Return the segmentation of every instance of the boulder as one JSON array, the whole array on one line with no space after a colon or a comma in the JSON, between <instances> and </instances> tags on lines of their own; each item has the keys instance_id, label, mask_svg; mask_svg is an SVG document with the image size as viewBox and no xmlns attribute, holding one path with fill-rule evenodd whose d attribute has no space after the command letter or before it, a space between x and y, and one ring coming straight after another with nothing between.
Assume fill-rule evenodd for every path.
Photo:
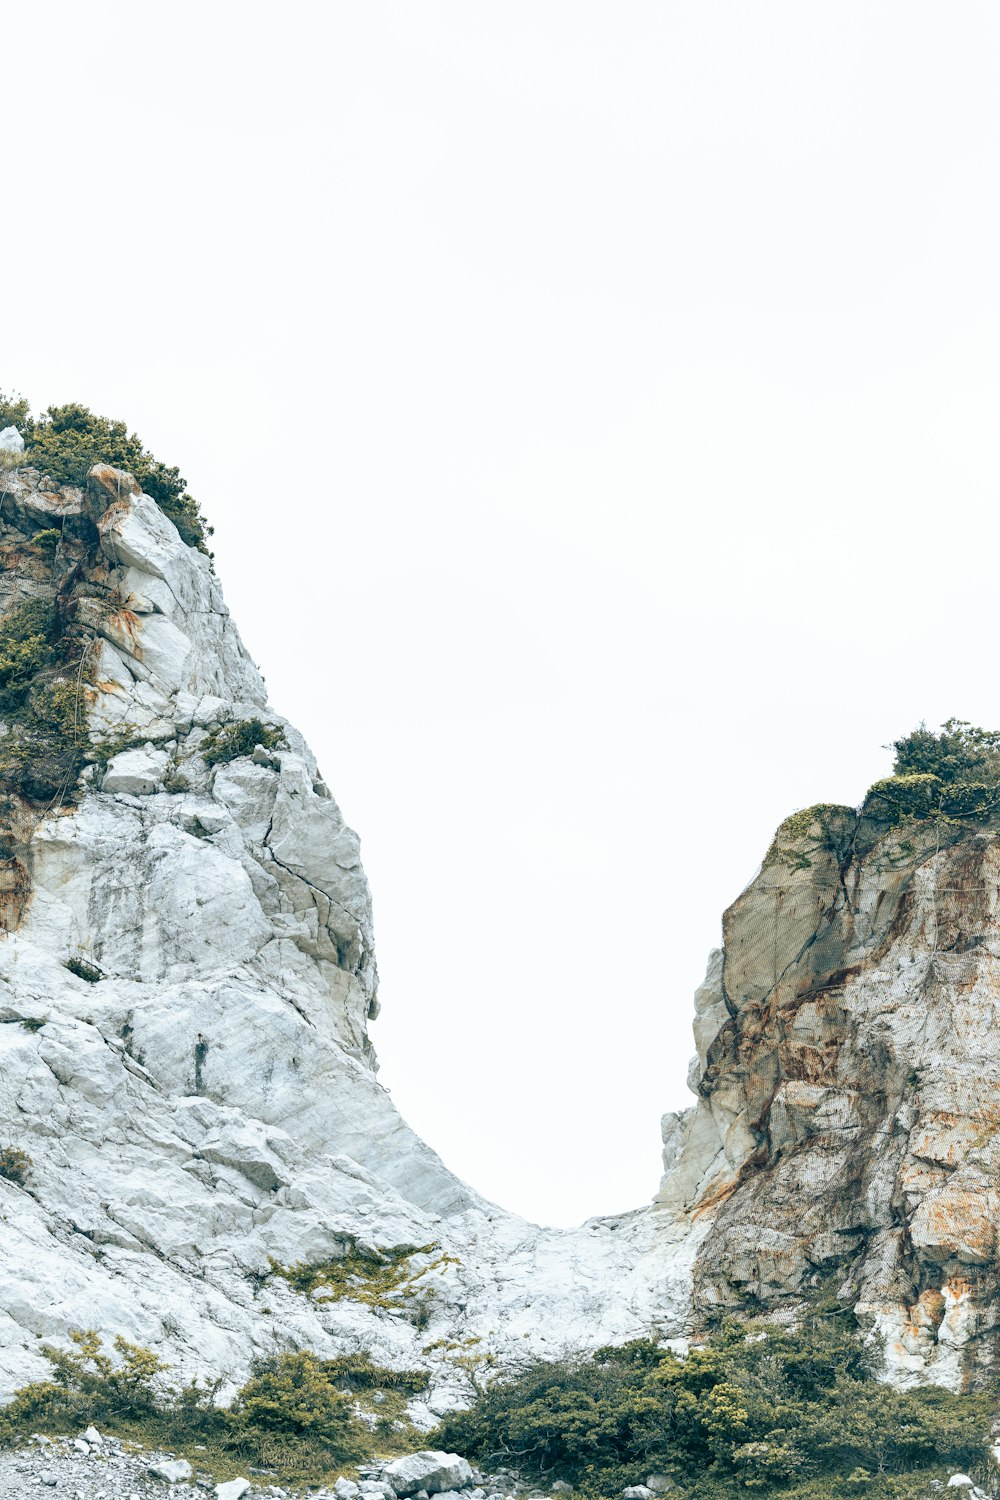
<instances>
[{"instance_id":1,"label":"boulder","mask_svg":"<svg viewBox=\"0 0 1000 1500\"><path fill-rule=\"evenodd\" d=\"M215 1485L215 1500L240 1500L251 1488L250 1481L241 1477Z\"/></svg>"},{"instance_id":2,"label":"boulder","mask_svg":"<svg viewBox=\"0 0 1000 1500\"><path fill-rule=\"evenodd\" d=\"M23 453L25 445L23 438L14 426L9 426L0 431L0 451Z\"/></svg>"},{"instance_id":3,"label":"boulder","mask_svg":"<svg viewBox=\"0 0 1000 1500\"><path fill-rule=\"evenodd\" d=\"M472 1476L471 1464L459 1455L430 1450L421 1451L397 1459L385 1466L383 1475L398 1496L405 1497L414 1496L421 1488L431 1495L464 1488L470 1484Z\"/></svg>"},{"instance_id":4,"label":"boulder","mask_svg":"<svg viewBox=\"0 0 1000 1500\"><path fill-rule=\"evenodd\" d=\"M634 1485L625 1488L622 1492L622 1500L654 1500L654 1491L645 1485Z\"/></svg>"},{"instance_id":5,"label":"boulder","mask_svg":"<svg viewBox=\"0 0 1000 1500\"><path fill-rule=\"evenodd\" d=\"M150 1466L148 1471L151 1476L169 1484L184 1482L192 1477L192 1466L185 1458L175 1460L162 1460Z\"/></svg>"},{"instance_id":6,"label":"boulder","mask_svg":"<svg viewBox=\"0 0 1000 1500\"><path fill-rule=\"evenodd\" d=\"M114 756L103 779L102 790L109 793L121 793L135 796L148 795L156 791L166 771L167 755L165 751L156 749L150 744L142 747L127 749Z\"/></svg>"}]
</instances>

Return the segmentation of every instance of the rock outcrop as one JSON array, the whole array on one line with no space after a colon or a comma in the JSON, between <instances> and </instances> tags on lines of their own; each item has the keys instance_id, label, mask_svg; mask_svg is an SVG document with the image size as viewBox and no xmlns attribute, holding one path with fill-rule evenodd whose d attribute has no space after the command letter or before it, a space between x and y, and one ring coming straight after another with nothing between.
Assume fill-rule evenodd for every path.
<instances>
[{"instance_id":1,"label":"rock outcrop","mask_svg":"<svg viewBox=\"0 0 1000 1500\"><path fill-rule=\"evenodd\" d=\"M719 1309L788 1310L818 1294L834 1295L885 1340L888 1374L901 1383L929 1379L956 1389L995 1368L998 1344L997 1242L1000 1099L1000 834L989 816L899 819L875 794L860 811L826 806L795 815L784 823L758 877L725 914L722 951L714 955L696 1002L695 1110L664 1120L666 1174L659 1201L679 1213L713 1221L693 1265L693 1315L703 1317Z\"/></svg>"},{"instance_id":2,"label":"rock outcrop","mask_svg":"<svg viewBox=\"0 0 1000 1500\"><path fill-rule=\"evenodd\" d=\"M0 1179L0 1392L44 1372L39 1346L85 1327L154 1347L181 1375L220 1373L241 1382L253 1357L296 1346L327 1354L363 1349L385 1365L430 1365L437 1407L462 1399L470 1360L526 1351L556 1351L684 1325L688 1273L664 1214L643 1212L565 1232L541 1230L480 1200L406 1126L378 1081L368 1028L378 1006L370 901L358 847L301 736L269 708L263 684L229 616L208 558L182 542L170 522L128 475L99 465L83 490L48 485L30 469L8 474L0 508L0 626L28 601L47 608L68 645L49 672L36 719L60 704L57 729L11 719L0 735L0 836L0 921L0 1146L27 1153L31 1169ZM279 1271L303 1263L341 1268L305 1292ZM19 760L10 748L19 734L45 751ZM389 1274L372 1271L372 1251L381 1253Z\"/></svg>"}]
</instances>

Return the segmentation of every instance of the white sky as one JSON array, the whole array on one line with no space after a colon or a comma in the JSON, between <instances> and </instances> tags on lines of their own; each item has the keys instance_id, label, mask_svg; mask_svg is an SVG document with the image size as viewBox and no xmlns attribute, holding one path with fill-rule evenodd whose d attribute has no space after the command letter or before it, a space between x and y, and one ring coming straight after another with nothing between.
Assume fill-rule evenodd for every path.
<instances>
[{"instance_id":1,"label":"white sky","mask_svg":"<svg viewBox=\"0 0 1000 1500\"><path fill-rule=\"evenodd\" d=\"M819 799L854 802L889 765L888 740L951 713L1000 727L996 662L1000 364L999 11L993 5L915 0L517 0L104 4L34 3L3 17L4 184L0 382L42 405L74 398L128 422L165 461L179 464L216 526L217 563L230 605L282 711L305 731L362 846L374 893L384 1012L374 1031L386 1082L406 1116L464 1177L508 1206L558 1224L639 1204L656 1190L659 1114L685 1104L692 996L720 922L786 812Z\"/></svg>"}]
</instances>

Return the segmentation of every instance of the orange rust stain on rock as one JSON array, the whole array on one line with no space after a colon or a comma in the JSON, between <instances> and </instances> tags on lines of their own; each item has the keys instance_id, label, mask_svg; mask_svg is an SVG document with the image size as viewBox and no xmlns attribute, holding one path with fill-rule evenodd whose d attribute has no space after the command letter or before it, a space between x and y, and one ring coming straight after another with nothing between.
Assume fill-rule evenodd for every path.
<instances>
[{"instance_id":1,"label":"orange rust stain on rock","mask_svg":"<svg viewBox=\"0 0 1000 1500\"><path fill-rule=\"evenodd\" d=\"M739 1174L700 1200L691 1211L691 1218L696 1219L701 1215L718 1206L729 1198L739 1185L741 1179Z\"/></svg>"},{"instance_id":2,"label":"orange rust stain on rock","mask_svg":"<svg viewBox=\"0 0 1000 1500\"><path fill-rule=\"evenodd\" d=\"M142 652L139 643L140 624L139 617L135 612L126 608L121 608L112 612L109 618L113 625L117 626L126 641L132 654L141 660Z\"/></svg>"},{"instance_id":3,"label":"orange rust stain on rock","mask_svg":"<svg viewBox=\"0 0 1000 1500\"><path fill-rule=\"evenodd\" d=\"M915 1339L929 1332L936 1335L945 1315L947 1303L942 1293L938 1288L930 1288L921 1293L916 1303L904 1311L904 1327L905 1335Z\"/></svg>"}]
</instances>

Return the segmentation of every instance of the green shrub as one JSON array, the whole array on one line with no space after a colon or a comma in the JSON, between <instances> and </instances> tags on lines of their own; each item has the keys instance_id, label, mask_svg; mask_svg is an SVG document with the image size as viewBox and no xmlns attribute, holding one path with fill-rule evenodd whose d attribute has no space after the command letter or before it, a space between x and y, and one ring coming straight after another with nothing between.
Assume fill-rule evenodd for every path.
<instances>
[{"instance_id":1,"label":"green shrub","mask_svg":"<svg viewBox=\"0 0 1000 1500\"><path fill-rule=\"evenodd\" d=\"M41 599L31 599L15 607L0 624L0 710L10 710L21 702L34 677L55 661L55 611L51 602Z\"/></svg>"},{"instance_id":2,"label":"green shrub","mask_svg":"<svg viewBox=\"0 0 1000 1500\"><path fill-rule=\"evenodd\" d=\"M909 773L883 779L873 784L866 795L864 806L865 814L880 821L895 823L906 817L925 819L940 810L943 782L933 773Z\"/></svg>"},{"instance_id":3,"label":"green shrub","mask_svg":"<svg viewBox=\"0 0 1000 1500\"><path fill-rule=\"evenodd\" d=\"M30 543L47 558L51 561L62 536L61 529L45 529L34 534Z\"/></svg>"},{"instance_id":4,"label":"green shrub","mask_svg":"<svg viewBox=\"0 0 1000 1500\"><path fill-rule=\"evenodd\" d=\"M72 631L64 628L51 599L30 599L12 608L0 624L0 712L7 726L0 740L0 793L15 793L40 804L72 799L78 779L89 753L86 726L90 690L87 663L88 646Z\"/></svg>"},{"instance_id":5,"label":"green shrub","mask_svg":"<svg viewBox=\"0 0 1000 1500\"><path fill-rule=\"evenodd\" d=\"M98 965L80 955L74 955L64 961L64 967L77 977L89 983L98 983L104 978L103 972Z\"/></svg>"},{"instance_id":6,"label":"green shrub","mask_svg":"<svg viewBox=\"0 0 1000 1500\"><path fill-rule=\"evenodd\" d=\"M321 1442L329 1452L332 1462L342 1463L361 1456L365 1446L350 1396L337 1389L322 1361L308 1351L282 1355L259 1365L251 1378L242 1388L233 1404L232 1416L238 1428L279 1433Z\"/></svg>"},{"instance_id":7,"label":"green shrub","mask_svg":"<svg viewBox=\"0 0 1000 1500\"><path fill-rule=\"evenodd\" d=\"M985 818L994 810L1000 798L1000 785L994 783L970 782L944 783L941 790L940 806L943 815L954 818Z\"/></svg>"},{"instance_id":8,"label":"green shrub","mask_svg":"<svg viewBox=\"0 0 1000 1500\"><path fill-rule=\"evenodd\" d=\"M281 743L282 737L280 730L269 727L257 717L231 724L216 727L207 734L200 752L208 766L227 763L241 757L250 755L258 745L266 749L273 749Z\"/></svg>"},{"instance_id":9,"label":"green shrub","mask_svg":"<svg viewBox=\"0 0 1000 1500\"><path fill-rule=\"evenodd\" d=\"M94 1422L103 1429L153 1447L184 1453L200 1467L232 1472L233 1461L268 1468L287 1480L331 1481L343 1465L370 1452L372 1436L355 1414L353 1396L340 1388L341 1376L332 1363L309 1353L284 1354L259 1364L228 1410L216 1405L221 1379L205 1385L193 1381L177 1390L166 1382L168 1367L150 1350L117 1337L110 1355L95 1331L73 1331L69 1350L41 1346L53 1370L50 1378L22 1388L0 1412L0 1440L15 1444L37 1429L61 1430Z\"/></svg>"},{"instance_id":10,"label":"green shrub","mask_svg":"<svg viewBox=\"0 0 1000 1500\"><path fill-rule=\"evenodd\" d=\"M900 1493L879 1488L883 1476L919 1476L923 1484L955 1467L982 1469L993 1406L989 1396L955 1396L940 1390L898 1392L873 1378L869 1354L857 1335L818 1319L808 1331L727 1323L706 1343L681 1358L647 1340L598 1352L590 1359L541 1363L487 1386L469 1410L450 1414L425 1440L428 1446L457 1449L487 1466L510 1460L531 1480L563 1478L589 1494L611 1494L658 1471L703 1497L736 1497L749 1487L766 1494L848 1494L860 1468L880 1478L865 1494Z\"/></svg>"},{"instance_id":11,"label":"green shrub","mask_svg":"<svg viewBox=\"0 0 1000 1500\"><path fill-rule=\"evenodd\" d=\"M28 1174L32 1164L31 1159L24 1151L10 1145L0 1146L0 1176L23 1186L26 1182Z\"/></svg>"}]
</instances>

